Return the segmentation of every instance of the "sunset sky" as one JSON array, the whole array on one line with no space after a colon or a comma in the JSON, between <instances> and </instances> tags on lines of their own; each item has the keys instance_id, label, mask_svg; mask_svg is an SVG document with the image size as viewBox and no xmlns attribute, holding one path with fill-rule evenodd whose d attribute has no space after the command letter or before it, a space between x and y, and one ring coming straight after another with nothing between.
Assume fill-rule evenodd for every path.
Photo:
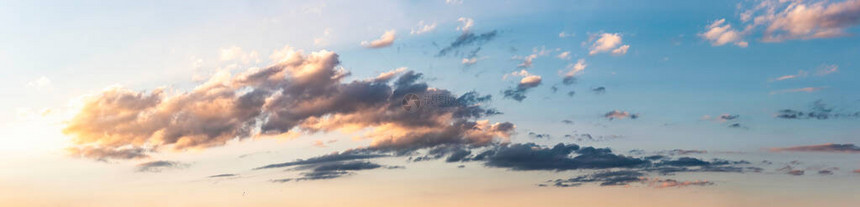
<instances>
[{"instance_id":1,"label":"sunset sky","mask_svg":"<svg viewBox=\"0 0 860 207\"><path fill-rule=\"evenodd\" d=\"M0 206L524 206L860 206L860 26L860 0L659 0L485 1L479 0L333 1L2 1L0 10L0 126Z\"/></svg>"}]
</instances>

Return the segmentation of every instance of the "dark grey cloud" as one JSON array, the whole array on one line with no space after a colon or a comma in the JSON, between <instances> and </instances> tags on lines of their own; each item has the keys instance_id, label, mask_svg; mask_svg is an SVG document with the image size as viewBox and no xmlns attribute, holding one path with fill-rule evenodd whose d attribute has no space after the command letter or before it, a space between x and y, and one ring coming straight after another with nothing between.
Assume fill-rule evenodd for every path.
<instances>
[{"instance_id":1,"label":"dark grey cloud","mask_svg":"<svg viewBox=\"0 0 860 207\"><path fill-rule=\"evenodd\" d=\"M515 170L552 170L559 171L581 169L628 168L648 163L643 160L614 154L607 148L598 148L588 147L582 148L575 144L558 144L551 148L547 148L531 143L525 144L516 144L502 145L490 150L492 153L487 156L485 165L493 167L508 168Z\"/></svg>"},{"instance_id":2,"label":"dark grey cloud","mask_svg":"<svg viewBox=\"0 0 860 207\"><path fill-rule=\"evenodd\" d=\"M594 88L592 88L591 91L596 94L601 95L599 94L604 94L606 92L606 88L602 86Z\"/></svg>"},{"instance_id":3,"label":"dark grey cloud","mask_svg":"<svg viewBox=\"0 0 860 207\"><path fill-rule=\"evenodd\" d=\"M814 119L821 120L841 118L860 118L860 111L856 112L839 112L834 108L828 105L821 100L817 100L811 104L808 110L801 110L785 109L777 111L776 117L782 119Z\"/></svg>"},{"instance_id":4,"label":"dark grey cloud","mask_svg":"<svg viewBox=\"0 0 860 207\"><path fill-rule=\"evenodd\" d=\"M208 178L215 178L230 177L234 177L239 175L237 174L218 174L216 175L208 176Z\"/></svg>"},{"instance_id":5,"label":"dark grey cloud","mask_svg":"<svg viewBox=\"0 0 860 207\"><path fill-rule=\"evenodd\" d=\"M539 76L535 79L525 79L531 77L526 77L514 88L510 88L502 91L503 97L513 99L520 102L526 98L526 94L529 90L538 86L543 82ZM524 81L529 80L531 81Z\"/></svg>"},{"instance_id":6,"label":"dark grey cloud","mask_svg":"<svg viewBox=\"0 0 860 207\"><path fill-rule=\"evenodd\" d=\"M488 32L477 35L471 31L467 31L462 34L454 41L448 46L440 50L436 56L444 56L453 51L457 51L458 49L466 46L475 45L479 46L493 39L497 36L497 30L492 31Z\"/></svg>"},{"instance_id":7,"label":"dark grey cloud","mask_svg":"<svg viewBox=\"0 0 860 207\"><path fill-rule=\"evenodd\" d=\"M341 153L336 152L328 155L324 155L307 159L301 159L289 162L280 163L267 165L256 168L254 170L289 167L295 166L319 164L331 162L335 162L355 160L360 160L376 158L390 156L386 154L382 154L363 150L349 150L351 151L339 152Z\"/></svg>"},{"instance_id":8,"label":"dark grey cloud","mask_svg":"<svg viewBox=\"0 0 860 207\"><path fill-rule=\"evenodd\" d=\"M598 183L602 186L625 185L634 182L638 182L642 180L645 175L644 173L637 171L623 170L625 171L604 171L591 174L587 175L580 176L568 179L559 179L552 181L553 185L557 187L566 187L579 186L585 183Z\"/></svg>"},{"instance_id":9,"label":"dark grey cloud","mask_svg":"<svg viewBox=\"0 0 860 207\"><path fill-rule=\"evenodd\" d=\"M184 163L172 161L158 160L159 161L154 161L141 163L136 165L136 171L139 172L161 172L162 170L171 169L175 169L188 167L190 165Z\"/></svg>"}]
</instances>

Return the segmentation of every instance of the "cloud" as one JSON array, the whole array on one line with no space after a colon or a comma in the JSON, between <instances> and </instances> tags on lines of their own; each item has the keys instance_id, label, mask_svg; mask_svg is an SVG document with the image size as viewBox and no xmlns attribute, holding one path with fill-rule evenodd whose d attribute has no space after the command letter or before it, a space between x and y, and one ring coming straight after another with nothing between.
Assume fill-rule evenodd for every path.
<instances>
[{"instance_id":1,"label":"cloud","mask_svg":"<svg viewBox=\"0 0 860 207\"><path fill-rule=\"evenodd\" d=\"M582 169L628 168L646 164L647 162L643 160L614 154L607 148L598 148L586 147L582 148L575 144L558 144L550 148L542 147L532 143L520 144L501 145L489 151L489 155L484 159L487 166L505 168L509 168L515 170L553 170L558 171Z\"/></svg>"},{"instance_id":2,"label":"cloud","mask_svg":"<svg viewBox=\"0 0 860 207\"><path fill-rule=\"evenodd\" d=\"M277 63L269 67L249 69L234 76L227 74L219 75L188 92L172 92L164 87L147 92L137 92L122 88L114 87L84 98L82 107L68 122L63 132L72 137L73 147L69 148L73 155L96 159L132 159L145 157L149 153L165 149L178 151L221 146L232 140L240 140L251 137L289 138L304 134L335 131L350 133L365 129L358 139L372 139L370 147L394 150L432 146L445 143L484 145L507 138L513 130L513 123L491 123L487 120L473 120L500 113L493 109L486 108L480 103L490 101L490 96L481 96L473 92L457 96L444 89L430 88L426 83L418 82L422 75L413 71L399 72L367 80L341 81L350 74L338 66L338 55L327 50L308 54L287 47L271 56ZM426 103L424 110L411 111L403 110L401 102L407 93L447 101Z\"/></svg>"},{"instance_id":3,"label":"cloud","mask_svg":"<svg viewBox=\"0 0 860 207\"><path fill-rule=\"evenodd\" d=\"M837 65L822 65L817 69L816 74L818 76L823 76L838 72L839 70L838 71L839 66Z\"/></svg>"},{"instance_id":4,"label":"cloud","mask_svg":"<svg viewBox=\"0 0 860 207\"><path fill-rule=\"evenodd\" d=\"M592 38L592 39L596 38L596 39L590 48L589 55L594 55L600 53L610 52L614 55L621 55L626 54L627 50L629 49L629 45L622 45L622 36L617 33L602 33Z\"/></svg>"},{"instance_id":5,"label":"cloud","mask_svg":"<svg viewBox=\"0 0 860 207\"><path fill-rule=\"evenodd\" d=\"M223 62L224 61L237 61L245 64L254 63L259 63L261 60L257 51L251 51L247 53L243 51L243 49L237 46L234 46L229 48L223 48L219 50L219 60Z\"/></svg>"},{"instance_id":6,"label":"cloud","mask_svg":"<svg viewBox=\"0 0 860 207\"><path fill-rule=\"evenodd\" d=\"M720 19L715 21L706 27L707 30L704 32L699 34L699 36L706 40L710 41L712 46L721 46L730 43L732 43L739 47L748 47L748 42L744 41L742 33L732 28L730 24L727 24L725 19Z\"/></svg>"},{"instance_id":7,"label":"cloud","mask_svg":"<svg viewBox=\"0 0 860 207\"><path fill-rule=\"evenodd\" d=\"M361 45L368 48L380 48L387 47L391 45L392 45L396 38L396 31L394 30L388 30L382 35L381 35L379 39L373 40L369 42L367 41L363 41L362 40Z\"/></svg>"},{"instance_id":8,"label":"cloud","mask_svg":"<svg viewBox=\"0 0 860 207\"><path fill-rule=\"evenodd\" d=\"M478 58L474 57L472 58L463 58L461 62L463 63L461 64L468 66L476 64L478 60Z\"/></svg>"},{"instance_id":9,"label":"cloud","mask_svg":"<svg viewBox=\"0 0 860 207\"><path fill-rule=\"evenodd\" d=\"M436 29L437 23L425 24L425 22L423 21L419 21L418 25L410 31L410 34L414 35L418 35L433 31Z\"/></svg>"},{"instance_id":10,"label":"cloud","mask_svg":"<svg viewBox=\"0 0 860 207\"><path fill-rule=\"evenodd\" d=\"M788 109L779 110L775 116L776 118L785 119L814 119L823 120L833 118L860 118L860 112L838 112L833 108L824 103L822 100L818 100L813 102L808 111L802 111L798 110Z\"/></svg>"},{"instance_id":11,"label":"cloud","mask_svg":"<svg viewBox=\"0 0 860 207\"><path fill-rule=\"evenodd\" d=\"M849 0L840 2L818 1L810 1L806 2L800 1L767 1L767 6L757 9L756 8L746 11L747 14L758 12L762 15L753 17L756 25L766 25L763 40L770 42L777 42L792 39L803 39L826 38L838 37L847 35L845 31L846 29L860 24L860 0Z\"/></svg>"},{"instance_id":12,"label":"cloud","mask_svg":"<svg viewBox=\"0 0 860 207\"><path fill-rule=\"evenodd\" d=\"M573 37L575 35L572 33L567 33L563 31L559 33L558 37L561 38Z\"/></svg>"},{"instance_id":13,"label":"cloud","mask_svg":"<svg viewBox=\"0 0 860 207\"><path fill-rule=\"evenodd\" d=\"M70 155L83 158L94 159L102 161L106 161L110 159L136 159L149 158L149 155L147 155L147 150L139 147L125 147L107 148L95 146L79 146L77 147L73 147L67 148L67 151Z\"/></svg>"},{"instance_id":14,"label":"cloud","mask_svg":"<svg viewBox=\"0 0 860 207\"><path fill-rule=\"evenodd\" d=\"M606 88L602 86L594 88L592 88L591 91L596 94L601 95L599 94L604 94L606 92Z\"/></svg>"},{"instance_id":15,"label":"cloud","mask_svg":"<svg viewBox=\"0 0 860 207\"><path fill-rule=\"evenodd\" d=\"M860 153L860 147L856 146L853 144L839 144L825 143L827 144L815 145L799 146L779 148L770 148L769 151L774 152L821 152L844 153Z\"/></svg>"},{"instance_id":16,"label":"cloud","mask_svg":"<svg viewBox=\"0 0 860 207\"><path fill-rule=\"evenodd\" d=\"M632 114L628 112L624 111L614 110L615 111L611 111L604 114L603 117L609 119L609 120L618 119L624 119L628 118L632 119L636 119L640 116L637 114Z\"/></svg>"},{"instance_id":17,"label":"cloud","mask_svg":"<svg viewBox=\"0 0 860 207\"><path fill-rule=\"evenodd\" d=\"M208 176L208 178L215 178L230 177L234 177L239 175L236 174L218 174L216 175Z\"/></svg>"},{"instance_id":18,"label":"cloud","mask_svg":"<svg viewBox=\"0 0 860 207\"><path fill-rule=\"evenodd\" d=\"M598 183L602 186L627 185L633 182L640 182L644 180L645 174L641 172L637 171L627 170L622 171L604 171L591 174L563 180L559 179L554 181L552 181L556 187L566 187L579 186L586 183Z\"/></svg>"},{"instance_id":19,"label":"cloud","mask_svg":"<svg viewBox=\"0 0 860 207\"><path fill-rule=\"evenodd\" d=\"M556 57L563 60L568 60L572 57L570 57L570 52L568 51L564 51L566 52L559 53Z\"/></svg>"},{"instance_id":20,"label":"cloud","mask_svg":"<svg viewBox=\"0 0 860 207\"><path fill-rule=\"evenodd\" d=\"M330 28L326 28L323 32L323 34L321 37L317 37L313 39L314 43L314 45L319 46L324 46L328 45L329 41L329 40L331 37L331 30Z\"/></svg>"},{"instance_id":21,"label":"cloud","mask_svg":"<svg viewBox=\"0 0 860 207\"><path fill-rule=\"evenodd\" d=\"M463 3L463 0L445 0L445 3L451 5L458 5Z\"/></svg>"},{"instance_id":22,"label":"cloud","mask_svg":"<svg viewBox=\"0 0 860 207\"><path fill-rule=\"evenodd\" d=\"M825 76L834 73L838 72L838 65L820 65L816 70L815 75L818 76ZM771 80L771 82L793 79L794 79L807 77L810 73L803 70L799 70L797 74L780 76Z\"/></svg>"},{"instance_id":23,"label":"cloud","mask_svg":"<svg viewBox=\"0 0 860 207\"><path fill-rule=\"evenodd\" d=\"M445 56L450 52L455 51L460 48L474 44L479 46L493 39L497 36L497 31L493 30L493 31L488 32L477 35L471 32L472 31L467 31L462 34L454 41L448 46L440 50L436 56Z\"/></svg>"},{"instance_id":24,"label":"cloud","mask_svg":"<svg viewBox=\"0 0 860 207\"><path fill-rule=\"evenodd\" d=\"M161 172L162 170L171 169L184 168L190 165L188 164L178 162L170 161L158 160L160 161L154 161L142 163L136 165L136 171L139 172Z\"/></svg>"},{"instance_id":25,"label":"cloud","mask_svg":"<svg viewBox=\"0 0 860 207\"><path fill-rule=\"evenodd\" d=\"M461 22L461 25L456 28L458 31L462 31L465 33L470 32L472 27L474 26L474 20L470 18L460 17L457 21Z\"/></svg>"},{"instance_id":26,"label":"cloud","mask_svg":"<svg viewBox=\"0 0 860 207\"><path fill-rule=\"evenodd\" d=\"M372 151L366 150L348 150L340 153L336 152L331 154L319 156L307 159L301 159L293 161L281 163L272 164L259 167L253 169L256 170L289 167L295 166L320 164L325 163L369 159L390 156L386 154L376 153Z\"/></svg>"},{"instance_id":27,"label":"cloud","mask_svg":"<svg viewBox=\"0 0 860 207\"><path fill-rule=\"evenodd\" d=\"M587 66L585 59L580 59L574 64L569 64L567 67L568 71L563 73L562 75L563 79L563 84L568 85L572 84L576 82L576 78L575 76L585 70ZM561 75L561 70L560 73Z\"/></svg>"},{"instance_id":28,"label":"cloud","mask_svg":"<svg viewBox=\"0 0 860 207\"><path fill-rule=\"evenodd\" d=\"M769 93L772 95L788 93L792 93L803 92L810 93L822 90L828 87L806 87L804 88L786 89L782 90L772 91Z\"/></svg>"},{"instance_id":29,"label":"cloud","mask_svg":"<svg viewBox=\"0 0 860 207\"><path fill-rule=\"evenodd\" d=\"M48 78L44 76L42 76L37 79L27 82L26 86L27 88L31 88L39 90L48 89L52 88L52 81Z\"/></svg>"},{"instance_id":30,"label":"cloud","mask_svg":"<svg viewBox=\"0 0 860 207\"><path fill-rule=\"evenodd\" d=\"M857 170L851 171L854 173L860 173L860 169L855 169Z\"/></svg>"},{"instance_id":31,"label":"cloud","mask_svg":"<svg viewBox=\"0 0 860 207\"><path fill-rule=\"evenodd\" d=\"M770 81L773 81L771 82L778 81L787 80L792 79L804 77L806 77L808 74L809 73L802 70L799 70L797 74L793 75L787 75L781 76Z\"/></svg>"},{"instance_id":32,"label":"cloud","mask_svg":"<svg viewBox=\"0 0 860 207\"><path fill-rule=\"evenodd\" d=\"M511 75L520 76L524 76L515 88L510 88L502 92L505 98L509 98L513 99L517 101L521 101L526 98L525 94L530 89L539 86L542 82L541 76L534 75L530 74L525 70L520 70L522 71L512 73ZM507 76L503 76L503 79L507 77Z\"/></svg>"}]
</instances>

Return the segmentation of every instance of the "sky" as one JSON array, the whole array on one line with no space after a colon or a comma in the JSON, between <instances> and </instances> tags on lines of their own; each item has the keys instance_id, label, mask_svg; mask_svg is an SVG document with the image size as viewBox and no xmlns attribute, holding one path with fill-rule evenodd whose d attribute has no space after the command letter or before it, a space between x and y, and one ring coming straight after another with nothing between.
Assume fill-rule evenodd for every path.
<instances>
[{"instance_id":1,"label":"sky","mask_svg":"<svg viewBox=\"0 0 860 207\"><path fill-rule=\"evenodd\" d=\"M417 1L1 1L0 26L0 127L0 206L574 206L857 206L860 199L860 94L860 69L860 0L622 1L618 0L522 1L436 0Z\"/></svg>"}]
</instances>

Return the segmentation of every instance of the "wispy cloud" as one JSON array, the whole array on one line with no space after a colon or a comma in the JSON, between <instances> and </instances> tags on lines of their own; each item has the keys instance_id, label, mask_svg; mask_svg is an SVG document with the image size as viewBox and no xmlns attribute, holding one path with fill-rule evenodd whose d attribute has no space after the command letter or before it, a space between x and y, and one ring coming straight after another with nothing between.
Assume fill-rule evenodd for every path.
<instances>
[{"instance_id":1,"label":"wispy cloud","mask_svg":"<svg viewBox=\"0 0 860 207\"><path fill-rule=\"evenodd\" d=\"M846 153L860 153L860 147L856 146L853 144L839 144L825 143L827 144L813 145L800 146L777 148L770 148L769 151L774 152L823 152Z\"/></svg>"},{"instance_id":2,"label":"wispy cloud","mask_svg":"<svg viewBox=\"0 0 860 207\"><path fill-rule=\"evenodd\" d=\"M391 45L392 45L396 38L396 31L394 30L388 30L378 39L370 41L365 41L361 42L361 45L368 48L380 48L387 47Z\"/></svg>"}]
</instances>

